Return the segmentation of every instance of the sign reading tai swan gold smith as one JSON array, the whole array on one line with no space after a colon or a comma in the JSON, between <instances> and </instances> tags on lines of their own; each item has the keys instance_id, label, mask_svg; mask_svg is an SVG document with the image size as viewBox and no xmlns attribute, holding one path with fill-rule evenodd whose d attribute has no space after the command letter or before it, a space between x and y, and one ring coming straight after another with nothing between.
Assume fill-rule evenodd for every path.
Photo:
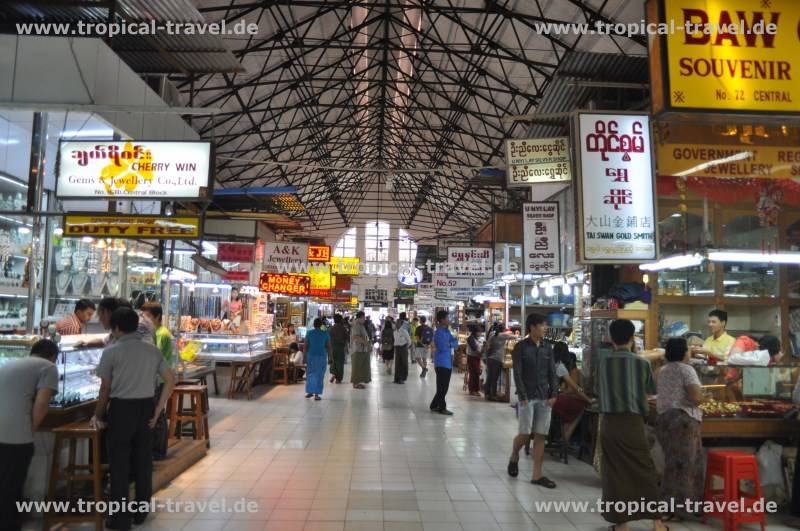
<instances>
[{"instance_id":1,"label":"sign reading tai swan gold smith","mask_svg":"<svg viewBox=\"0 0 800 531\"><path fill-rule=\"evenodd\" d=\"M65 215L64 220L64 237L82 237L87 236L101 238L134 239L197 239L200 235L200 222L198 217L123 216L115 215Z\"/></svg>"},{"instance_id":2,"label":"sign reading tai swan gold smith","mask_svg":"<svg viewBox=\"0 0 800 531\"><path fill-rule=\"evenodd\" d=\"M650 41L650 55L654 110L717 110L751 112L798 113L800 98L800 2L793 0L649 0L647 10L649 22L661 22L669 30Z\"/></svg>"}]
</instances>

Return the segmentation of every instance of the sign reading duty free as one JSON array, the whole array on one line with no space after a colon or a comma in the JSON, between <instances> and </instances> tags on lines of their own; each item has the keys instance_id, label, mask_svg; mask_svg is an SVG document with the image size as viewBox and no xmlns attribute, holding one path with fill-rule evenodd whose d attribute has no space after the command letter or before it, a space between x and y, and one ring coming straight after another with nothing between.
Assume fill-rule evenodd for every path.
<instances>
[{"instance_id":1,"label":"sign reading duty free","mask_svg":"<svg viewBox=\"0 0 800 531\"><path fill-rule=\"evenodd\" d=\"M212 148L210 142L130 141L60 141L56 174L56 195L60 198L106 198L158 200L195 199L207 196L212 162Z\"/></svg>"},{"instance_id":2,"label":"sign reading duty free","mask_svg":"<svg viewBox=\"0 0 800 531\"><path fill-rule=\"evenodd\" d=\"M650 42L650 55L652 95L654 112L696 110L797 114L800 96L800 3L796 0L649 0L647 6L648 23L658 23L659 35Z\"/></svg>"},{"instance_id":3,"label":"sign reading duty free","mask_svg":"<svg viewBox=\"0 0 800 531\"><path fill-rule=\"evenodd\" d=\"M103 238L134 239L197 239L200 235L200 221L198 217L129 216L110 215L65 215L64 220L64 237L82 237L87 236Z\"/></svg>"}]
</instances>

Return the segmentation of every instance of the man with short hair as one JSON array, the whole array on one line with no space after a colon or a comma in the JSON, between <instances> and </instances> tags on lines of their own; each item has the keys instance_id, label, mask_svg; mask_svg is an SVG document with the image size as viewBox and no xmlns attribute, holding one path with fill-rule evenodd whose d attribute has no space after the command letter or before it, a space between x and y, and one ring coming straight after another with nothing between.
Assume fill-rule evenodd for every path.
<instances>
[{"instance_id":1,"label":"man with short hair","mask_svg":"<svg viewBox=\"0 0 800 531\"><path fill-rule=\"evenodd\" d=\"M32 347L28 357L11 361L0 368L0 443L0 530L19 531L21 524L21 516L17 509L16 502L22 501L23 488L34 452L34 442L33 435L48 412L51 399L58 389L58 371L54 364L59 352L56 344L48 339L38 340Z\"/></svg>"},{"instance_id":2,"label":"man with short hair","mask_svg":"<svg viewBox=\"0 0 800 531\"><path fill-rule=\"evenodd\" d=\"M114 297L106 297L101 300L97 306L97 317L104 330L110 331L111 327L110 320L112 313L124 303L121 299ZM109 332L104 338L80 344L77 346L96 347L104 347L114 342L113 335Z\"/></svg>"},{"instance_id":3,"label":"man with short hair","mask_svg":"<svg viewBox=\"0 0 800 531\"><path fill-rule=\"evenodd\" d=\"M58 321L55 325L56 332L61 336L76 335L83 333L85 326L92 318L96 309L95 303L88 299L80 299L75 303L74 313Z\"/></svg>"},{"instance_id":4,"label":"man with short hair","mask_svg":"<svg viewBox=\"0 0 800 531\"><path fill-rule=\"evenodd\" d=\"M344 376L345 354L345 350L349 337L348 332L344 324L344 320L339 313L334 315L334 323L329 332L333 351L330 366L331 377L330 378L330 383L341 383Z\"/></svg>"},{"instance_id":5,"label":"man with short hair","mask_svg":"<svg viewBox=\"0 0 800 531\"><path fill-rule=\"evenodd\" d=\"M419 325L416 329L413 338L415 342L415 361L421 368L420 378L425 378L428 372L427 363L431 343L433 342L434 333L430 326L426 324L426 316L419 316Z\"/></svg>"},{"instance_id":6,"label":"man with short hair","mask_svg":"<svg viewBox=\"0 0 800 531\"><path fill-rule=\"evenodd\" d=\"M511 457L508 466L508 474L515 478L518 474L519 452L528 442L533 434L534 442L533 472L531 483L551 489L556 487L555 483L543 475L542 469L546 439L549 432L553 404L558 393L558 379L552 346L544 338L546 328L544 315L532 314L527 317L525 325L527 337L517 343L512 352L513 372L516 389L519 400L518 408L518 435L514 438Z\"/></svg>"},{"instance_id":7,"label":"man with short hair","mask_svg":"<svg viewBox=\"0 0 800 531\"><path fill-rule=\"evenodd\" d=\"M140 319L134 310L125 307L115 309L111 316L110 325L115 342L104 350L96 372L101 379L99 398L91 424L103 428L107 417L110 460L111 484L110 501L121 502L128 499L132 456L135 469L135 502L149 502L152 494L153 454L153 429L173 389L176 377L157 348L143 341L137 331ZM131 520L137 525L143 523L147 516L146 511L132 514L123 509L119 513L110 515L105 525L110 529L130 530ZM165 381L157 402L154 398L158 375Z\"/></svg>"},{"instance_id":8,"label":"man with short hair","mask_svg":"<svg viewBox=\"0 0 800 531\"><path fill-rule=\"evenodd\" d=\"M657 473L651 457L644 421L649 412L648 395L656 395L655 381L649 360L636 355L635 328L631 320L619 319L610 323L609 330L614 351L599 360L595 382L595 390L601 415L600 440L602 452L602 498L609 510L603 513L604 519L611 523L616 531L628 531L628 522L643 519L653 519L653 530L660 531L666 529L659 514L643 510L645 506L661 501L659 488L656 482ZM635 501L640 510L634 514L629 510L618 510L616 505L626 505L630 509Z\"/></svg>"},{"instance_id":9,"label":"man with short hair","mask_svg":"<svg viewBox=\"0 0 800 531\"><path fill-rule=\"evenodd\" d=\"M430 410L440 414L450 416L454 414L447 409L446 398L452 373L453 361L453 351L458 345L458 340L449 329L449 319L447 310L440 310L436 316L438 326L430 348L434 354L434 361L436 377L436 393L430 405Z\"/></svg>"},{"instance_id":10,"label":"man with short hair","mask_svg":"<svg viewBox=\"0 0 800 531\"><path fill-rule=\"evenodd\" d=\"M365 312L359 311L356 315L356 319L353 324L350 337L351 345L351 380L354 389L365 389L365 383L371 382L370 363L370 352L372 345L370 334L365 325Z\"/></svg>"},{"instance_id":11,"label":"man with short hair","mask_svg":"<svg viewBox=\"0 0 800 531\"><path fill-rule=\"evenodd\" d=\"M715 309L708 313L708 318L707 325L712 335L706 338L702 347L693 347L692 354L698 357L712 357L721 363L726 361L735 342L735 338L727 333L726 328L727 327L728 315L726 311Z\"/></svg>"},{"instance_id":12,"label":"man with short hair","mask_svg":"<svg viewBox=\"0 0 800 531\"><path fill-rule=\"evenodd\" d=\"M155 341L155 345L161 352L166 362L171 366L173 357L173 347L174 339L170 331L163 323L163 307L157 302L145 302L142 308L142 315L143 319L149 321L149 328L152 328ZM139 331L142 328L140 322Z\"/></svg>"}]
</instances>

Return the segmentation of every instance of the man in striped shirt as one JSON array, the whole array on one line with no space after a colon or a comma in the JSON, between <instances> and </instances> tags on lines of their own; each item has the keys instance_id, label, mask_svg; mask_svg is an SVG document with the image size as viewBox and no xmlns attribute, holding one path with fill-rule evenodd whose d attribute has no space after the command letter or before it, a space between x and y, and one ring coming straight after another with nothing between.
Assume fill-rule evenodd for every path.
<instances>
[{"instance_id":1,"label":"man in striped shirt","mask_svg":"<svg viewBox=\"0 0 800 531\"><path fill-rule=\"evenodd\" d=\"M660 515L652 511L632 512L633 506L629 505L627 510L617 511L615 502L629 503L642 501L657 502L661 500L656 480L657 476L645 431L644 420L649 411L648 396L656 393L655 382L650 362L635 353L635 326L630 320L620 319L611 323L609 331L613 345L613 352L600 359L595 380L595 388L601 414L600 439L602 454L601 474L603 500L606 504L603 517L612 524L614 531L627 531L629 521L649 519L654 521L653 526L655 531L667 529L661 521Z\"/></svg>"},{"instance_id":2,"label":"man in striped shirt","mask_svg":"<svg viewBox=\"0 0 800 531\"><path fill-rule=\"evenodd\" d=\"M76 302L74 313L58 321L55 325L57 333L62 336L73 335L77 335L81 334L85 324L89 322L95 313L96 307L92 301L87 299L81 299Z\"/></svg>"}]
</instances>

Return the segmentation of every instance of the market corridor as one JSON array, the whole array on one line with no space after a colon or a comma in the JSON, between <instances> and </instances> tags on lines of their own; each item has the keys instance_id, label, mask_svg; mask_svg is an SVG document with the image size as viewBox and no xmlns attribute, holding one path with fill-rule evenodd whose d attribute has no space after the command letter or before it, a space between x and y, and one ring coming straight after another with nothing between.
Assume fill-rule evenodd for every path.
<instances>
[{"instance_id":1,"label":"market corridor","mask_svg":"<svg viewBox=\"0 0 800 531\"><path fill-rule=\"evenodd\" d=\"M461 389L462 375L455 373L447 400L455 416L432 415L427 406L436 389L433 375L422 381L413 367L406 385L391 384L391 377L379 371L373 358L373 381L365 391L354 391L350 385L326 385L322 402L304 399L302 385L277 386L252 401L212 399L211 449L209 455L156 495L159 499L235 501L243 497L257 501L260 510L254 514L161 514L147 522L146 530L236 531L353 530L429 531L604 530L607 524L596 514L536 514L535 502L549 500L594 502L600 495L600 481L593 468L572 458L568 466L547 457L544 472L559 484L553 492L530 484L530 459L522 457L519 478L511 480L506 473L509 448L516 426L512 407L468 397ZM722 529L695 523L670 524L671 529ZM646 522L640 522L632 529L650 529Z\"/></svg>"}]
</instances>

